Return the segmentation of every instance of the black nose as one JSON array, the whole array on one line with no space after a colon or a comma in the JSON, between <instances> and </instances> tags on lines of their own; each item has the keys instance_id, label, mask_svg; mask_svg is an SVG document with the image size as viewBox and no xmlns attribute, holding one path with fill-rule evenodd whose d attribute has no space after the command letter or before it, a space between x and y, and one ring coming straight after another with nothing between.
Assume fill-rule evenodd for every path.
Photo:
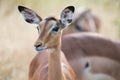
<instances>
[{"instance_id":1,"label":"black nose","mask_svg":"<svg viewBox=\"0 0 120 80\"><path fill-rule=\"evenodd\" d=\"M42 45L42 43L34 45L34 47L41 47Z\"/></svg>"},{"instance_id":2,"label":"black nose","mask_svg":"<svg viewBox=\"0 0 120 80\"><path fill-rule=\"evenodd\" d=\"M35 47L40 47L42 45L35 45Z\"/></svg>"}]
</instances>

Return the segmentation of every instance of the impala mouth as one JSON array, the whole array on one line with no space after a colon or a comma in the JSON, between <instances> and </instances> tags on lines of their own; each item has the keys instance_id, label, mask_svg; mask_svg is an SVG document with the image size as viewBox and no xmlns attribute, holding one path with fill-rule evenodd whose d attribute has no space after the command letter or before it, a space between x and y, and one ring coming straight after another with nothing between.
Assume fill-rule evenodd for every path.
<instances>
[{"instance_id":1,"label":"impala mouth","mask_svg":"<svg viewBox=\"0 0 120 80\"><path fill-rule=\"evenodd\" d=\"M41 51L46 49L46 46L42 47L38 46L40 47L35 47L36 52L37 51Z\"/></svg>"}]
</instances>

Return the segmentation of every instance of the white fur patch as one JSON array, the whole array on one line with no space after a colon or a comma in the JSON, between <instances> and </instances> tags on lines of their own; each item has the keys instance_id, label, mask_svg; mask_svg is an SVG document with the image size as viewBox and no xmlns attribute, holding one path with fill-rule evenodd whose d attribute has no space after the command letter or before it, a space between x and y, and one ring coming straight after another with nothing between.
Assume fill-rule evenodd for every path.
<instances>
[{"instance_id":1,"label":"white fur patch","mask_svg":"<svg viewBox=\"0 0 120 80\"><path fill-rule=\"evenodd\" d=\"M64 26L67 26L71 23L67 20L72 20L74 15L73 16L73 12L71 11L67 12L67 14L64 10L61 15L61 21Z\"/></svg>"},{"instance_id":2,"label":"white fur patch","mask_svg":"<svg viewBox=\"0 0 120 80\"><path fill-rule=\"evenodd\" d=\"M49 31L48 32L48 33L52 32L53 28L54 28L58 25L57 24L53 24ZM54 33L58 33L56 32L54 31Z\"/></svg>"},{"instance_id":3,"label":"white fur patch","mask_svg":"<svg viewBox=\"0 0 120 80\"><path fill-rule=\"evenodd\" d=\"M89 24L91 31L96 32L97 32L96 26L94 20L92 19L90 19Z\"/></svg>"},{"instance_id":4,"label":"white fur patch","mask_svg":"<svg viewBox=\"0 0 120 80\"><path fill-rule=\"evenodd\" d=\"M83 73L82 80L116 80L114 78L106 74L102 73L92 73L91 70L92 70L90 65L89 67L84 69Z\"/></svg>"}]
</instances>

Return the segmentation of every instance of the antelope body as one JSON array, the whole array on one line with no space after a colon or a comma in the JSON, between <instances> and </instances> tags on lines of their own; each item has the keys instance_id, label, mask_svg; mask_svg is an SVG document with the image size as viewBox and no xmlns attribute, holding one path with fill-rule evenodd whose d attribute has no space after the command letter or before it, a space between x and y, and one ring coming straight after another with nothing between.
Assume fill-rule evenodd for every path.
<instances>
[{"instance_id":1,"label":"antelope body","mask_svg":"<svg viewBox=\"0 0 120 80\"><path fill-rule=\"evenodd\" d=\"M23 16L26 22L36 24L38 25L37 29L38 29L39 36L37 41L35 43L35 45L34 45L39 54L33 59L30 65L29 72L29 80L76 80L75 74L74 72L68 63L62 51L61 50L61 40L62 30L66 27L71 23L74 11L74 7L73 6L69 6L64 9L61 14L61 19L59 20L55 19L57 18L51 17L47 18L44 20L40 17L33 11L32 10L22 6L19 6L18 8L20 12ZM38 56L39 57L38 60L39 60L38 62L35 60ZM37 63L39 62L39 64Z\"/></svg>"},{"instance_id":2,"label":"antelope body","mask_svg":"<svg viewBox=\"0 0 120 80\"><path fill-rule=\"evenodd\" d=\"M116 80L114 78L106 74L102 73L92 73L92 68L94 67L91 67L90 63L87 62L85 65L85 67L83 71L82 80ZM103 61L105 61L104 59ZM93 59L94 59L94 58L93 57ZM115 64L115 66L116 66L116 65Z\"/></svg>"},{"instance_id":3,"label":"antelope body","mask_svg":"<svg viewBox=\"0 0 120 80\"><path fill-rule=\"evenodd\" d=\"M77 33L66 35L63 36L62 43L62 49L64 53L70 64L74 70L78 79L82 78L81 77L81 70L83 70L79 68L81 68L81 63L80 61L86 57L92 57L96 56L100 57L104 57L108 59L111 59L111 61L106 61L106 62L105 64L103 59L103 58L98 58L100 59L99 60L101 59L101 61L103 60L103 64L99 65L99 63L96 58L94 61L94 65L98 65L100 66L104 65L107 67L104 69L103 67L99 67L97 66L92 68L94 71L96 67L96 69L100 71L97 72L103 71L101 72L104 73L106 69L107 70L108 66L105 65L106 64L109 63L107 64L111 63L112 60L114 60L113 64L116 60L116 62L120 63L120 43L118 42L113 41L105 38L97 34L93 33L87 33L83 32L85 33ZM120 78L117 78L118 77L120 76L118 74L115 76L118 80L120 79ZM116 74L115 70L110 71L113 72L111 73ZM114 68L116 67L113 65L109 65ZM120 73L120 71L117 72L118 73ZM120 69L120 67L117 68ZM110 70L110 69L108 70L109 72Z\"/></svg>"},{"instance_id":4,"label":"antelope body","mask_svg":"<svg viewBox=\"0 0 120 80\"><path fill-rule=\"evenodd\" d=\"M82 33L78 34L72 34L63 36L62 43L62 50L63 50L65 55L68 60L68 61L74 70L76 74L78 80L80 79L82 80L83 74L84 66L87 61L89 61L91 65L91 70L89 71L93 71L93 75L100 74L98 73L105 75L103 74L116 78L114 79L119 80L120 78L120 62L119 64L120 58L120 43L113 41L112 41L101 36L97 34L89 33L90 34L85 33ZM35 59L34 57L33 64L34 62L37 63L39 66L39 61L40 55L39 53L38 55ZM92 74L91 72L90 74ZM86 76L85 74L84 76ZM78 36L80 37L77 37Z\"/></svg>"},{"instance_id":5,"label":"antelope body","mask_svg":"<svg viewBox=\"0 0 120 80\"><path fill-rule=\"evenodd\" d=\"M105 57L116 60L116 61L120 62L120 43L115 41L113 41L102 36L98 34L92 33L88 32L90 33L82 32L84 33L76 33L72 34L64 35L62 41L62 50L65 54L68 60L70 61L70 60L72 61L74 59L79 59L80 57L91 56L98 56ZM74 51L74 55L73 53Z\"/></svg>"}]
</instances>

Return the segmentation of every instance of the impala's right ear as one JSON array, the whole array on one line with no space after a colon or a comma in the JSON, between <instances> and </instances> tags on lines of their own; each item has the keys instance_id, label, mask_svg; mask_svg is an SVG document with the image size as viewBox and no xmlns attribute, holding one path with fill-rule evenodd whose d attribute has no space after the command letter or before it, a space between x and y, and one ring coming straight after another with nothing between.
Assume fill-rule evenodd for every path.
<instances>
[{"instance_id":1,"label":"impala's right ear","mask_svg":"<svg viewBox=\"0 0 120 80\"><path fill-rule=\"evenodd\" d=\"M73 19L75 9L74 6L69 6L67 7L62 11L60 17L62 18L60 19L62 26L63 24L62 28L64 28L71 24L71 23Z\"/></svg>"},{"instance_id":2,"label":"impala's right ear","mask_svg":"<svg viewBox=\"0 0 120 80\"><path fill-rule=\"evenodd\" d=\"M42 20L42 18L40 17L32 10L22 6L18 6L18 9L19 11L23 16L26 22L27 21L29 23L35 24L39 24Z\"/></svg>"}]
</instances>

